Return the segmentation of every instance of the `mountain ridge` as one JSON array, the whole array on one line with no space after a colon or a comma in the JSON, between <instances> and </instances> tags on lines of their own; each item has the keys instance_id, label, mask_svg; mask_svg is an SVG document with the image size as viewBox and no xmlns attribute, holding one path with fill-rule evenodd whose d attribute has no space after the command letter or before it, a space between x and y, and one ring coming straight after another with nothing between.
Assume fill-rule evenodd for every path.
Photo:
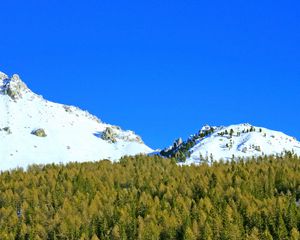
<instances>
[{"instance_id":1,"label":"mountain ridge","mask_svg":"<svg viewBox=\"0 0 300 240\"><path fill-rule=\"evenodd\" d=\"M140 137L132 131L124 131L119 127L102 122L99 118L87 112L76 107L52 102L47 100L31 91L16 73L10 78L5 74L0 71L0 170L6 170L18 167L26 167L31 164L63 163L74 162L93 161L107 159L114 161L126 155L147 154L153 150L145 145Z\"/></svg>"},{"instance_id":2,"label":"mountain ridge","mask_svg":"<svg viewBox=\"0 0 300 240\"><path fill-rule=\"evenodd\" d=\"M148 154L158 154L165 157L175 157L180 164L197 164L205 162L224 160L228 161L233 159L248 158L269 155L279 155L288 152L300 155L300 144L296 139L281 132L254 126L248 123L238 124L227 126L216 126L204 125L197 133L192 135L184 142L180 137L169 147L162 150L154 151L143 142L140 136L129 130L125 131L119 127L102 122L99 118L77 107L51 102L36 94L25 84L16 73L11 77L0 71L0 170L6 170L18 167L26 167L31 164L63 163L74 162L95 161L105 159L116 161L125 155Z\"/></svg>"},{"instance_id":3,"label":"mountain ridge","mask_svg":"<svg viewBox=\"0 0 300 240\"><path fill-rule=\"evenodd\" d=\"M267 155L279 155L288 152L294 153L300 156L300 142L293 137L291 137L281 132L268 129L267 128L254 126L248 123L243 123L226 126L214 126L204 125L196 134L192 135L185 141L180 138L173 143L170 147L164 149L159 153L163 156L168 157L174 157L185 164L189 164L222 160L227 161L233 159L257 157Z\"/></svg>"}]
</instances>

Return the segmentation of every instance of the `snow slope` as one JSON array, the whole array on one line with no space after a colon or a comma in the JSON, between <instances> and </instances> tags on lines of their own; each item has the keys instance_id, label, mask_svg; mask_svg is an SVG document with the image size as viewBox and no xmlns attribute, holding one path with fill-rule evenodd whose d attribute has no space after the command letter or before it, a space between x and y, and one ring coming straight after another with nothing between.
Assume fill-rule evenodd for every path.
<instances>
[{"instance_id":1,"label":"snow slope","mask_svg":"<svg viewBox=\"0 0 300 240\"><path fill-rule=\"evenodd\" d=\"M200 163L202 161L210 161L210 159L219 160L223 159L225 161L238 158L239 157L245 158L262 156L263 155L278 155L283 154L286 152L292 152L300 156L300 142L293 138L281 132L270 130L266 128L253 126L249 124L238 124L225 127L215 127L205 126L196 134L191 136L186 142L182 142L177 148L177 151L181 146L185 146L189 142L191 146L186 154L187 158L184 164ZM167 150L177 152L174 148L175 144Z\"/></svg>"},{"instance_id":2,"label":"snow slope","mask_svg":"<svg viewBox=\"0 0 300 240\"><path fill-rule=\"evenodd\" d=\"M85 111L75 107L54 103L46 100L32 92L20 78L16 74L11 78L0 71L0 170L5 170L20 167L26 167L30 164L65 163L72 161L76 161L81 162L105 159L116 160L125 155L135 155L141 153L150 153L152 150L142 142L141 138L131 131L124 131L118 127L103 123L99 119ZM47 136L41 137L33 134L36 129L43 130Z\"/></svg>"}]
</instances>

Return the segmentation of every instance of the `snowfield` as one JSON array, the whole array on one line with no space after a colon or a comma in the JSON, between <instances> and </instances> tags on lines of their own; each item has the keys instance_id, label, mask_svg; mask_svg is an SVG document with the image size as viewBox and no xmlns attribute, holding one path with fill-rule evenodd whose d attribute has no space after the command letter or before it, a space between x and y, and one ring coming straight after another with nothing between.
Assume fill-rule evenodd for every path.
<instances>
[{"instance_id":1,"label":"snowfield","mask_svg":"<svg viewBox=\"0 0 300 240\"><path fill-rule=\"evenodd\" d=\"M141 153L147 154L153 151L144 144L140 137L131 131L125 131L116 126L109 125L102 122L97 118L87 112L75 107L54 103L46 100L31 91L21 80L17 74L10 78L0 71L0 170L6 170L18 167L26 168L29 164L67 163L71 161L83 162L84 161L93 161L107 159L114 161L119 159L125 155L135 155ZM38 136L33 134L38 129L43 130L46 136Z\"/></svg>"},{"instance_id":2,"label":"snowfield","mask_svg":"<svg viewBox=\"0 0 300 240\"><path fill-rule=\"evenodd\" d=\"M239 158L239 157L246 158L256 157L266 155L278 155L283 154L288 151L296 154L300 157L300 142L293 138L281 132L270 130L266 128L253 126L247 123L245 124L240 124L223 127L214 127L204 126L200 132L204 132L208 129L213 129L213 132L207 136L197 140L195 145L190 150L190 155L184 164L190 165L199 163L202 161L208 161L212 158L215 160L222 160L226 161Z\"/></svg>"}]
</instances>

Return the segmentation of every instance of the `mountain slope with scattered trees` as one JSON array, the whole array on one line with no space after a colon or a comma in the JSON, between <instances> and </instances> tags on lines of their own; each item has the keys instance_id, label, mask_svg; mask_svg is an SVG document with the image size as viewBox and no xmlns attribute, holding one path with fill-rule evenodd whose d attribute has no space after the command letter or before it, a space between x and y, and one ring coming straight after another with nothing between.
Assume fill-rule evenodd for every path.
<instances>
[{"instance_id":1,"label":"mountain slope with scattered trees","mask_svg":"<svg viewBox=\"0 0 300 240\"><path fill-rule=\"evenodd\" d=\"M300 142L293 137L291 137L281 132L276 131L261 127L254 126L250 124L238 124L228 126L214 127L206 125L197 133L189 137L185 142L181 138L175 141L173 145L161 151L160 154L165 157L173 157L177 159L177 161L187 165L192 164L198 164L202 162L210 163L213 160L219 161L220 160L228 161L241 158L249 158L261 156L280 155L290 152L300 155Z\"/></svg>"}]
</instances>

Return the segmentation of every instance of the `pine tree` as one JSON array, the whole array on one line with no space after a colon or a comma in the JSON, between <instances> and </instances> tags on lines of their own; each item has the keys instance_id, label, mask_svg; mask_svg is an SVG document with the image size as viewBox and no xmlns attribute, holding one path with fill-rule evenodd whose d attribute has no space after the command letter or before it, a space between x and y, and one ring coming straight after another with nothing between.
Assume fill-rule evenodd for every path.
<instances>
[{"instance_id":1,"label":"pine tree","mask_svg":"<svg viewBox=\"0 0 300 240\"><path fill-rule=\"evenodd\" d=\"M92 240L101 240L97 237L98 236L94 234L91 239Z\"/></svg>"},{"instance_id":2,"label":"pine tree","mask_svg":"<svg viewBox=\"0 0 300 240\"><path fill-rule=\"evenodd\" d=\"M278 214L277 217L277 226L276 235L278 239L287 239L288 233L287 235L287 230L283 219L281 214Z\"/></svg>"},{"instance_id":3,"label":"pine tree","mask_svg":"<svg viewBox=\"0 0 300 240\"><path fill-rule=\"evenodd\" d=\"M295 228L294 227L291 231L290 235L290 239L293 240L299 240L300 239L300 235L299 231Z\"/></svg>"},{"instance_id":4,"label":"pine tree","mask_svg":"<svg viewBox=\"0 0 300 240\"><path fill-rule=\"evenodd\" d=\"M197 238L194 234L190 227L187 227L184 233L183 239L186 240L196 240Z\"/></svg>"},{"instance_id":5,"label":"pine tree","mask_svg":"<svg viewBox=\"0 0 300 240\"><path fill-rule=\"evenodd\" d=\"M114 240L120 240L121 238L120 230L118 225L115 225L112 230L111 235L111 239Z\"/></svg>"},{"instance_id":6,"label":"pine tree","mask_svg":"<svg viewBox=\"0 0 300 240\"><path fill-rule=\"evenodd\" d=\"M260 240L260 235L258 230L255 226L251 231L250 235L245 238L248 240Z\"/></svg>"},{"instance_id":7,"label":"pine tree","mask_svg":"<svg viewBox=\"0 0 300 240\"><path fill-rule=\"evenodd\" d=\"M261 239L262 240L273 240L273 238L271 234L267 228L262 234Z\"/></svg>"}]
</instances>

